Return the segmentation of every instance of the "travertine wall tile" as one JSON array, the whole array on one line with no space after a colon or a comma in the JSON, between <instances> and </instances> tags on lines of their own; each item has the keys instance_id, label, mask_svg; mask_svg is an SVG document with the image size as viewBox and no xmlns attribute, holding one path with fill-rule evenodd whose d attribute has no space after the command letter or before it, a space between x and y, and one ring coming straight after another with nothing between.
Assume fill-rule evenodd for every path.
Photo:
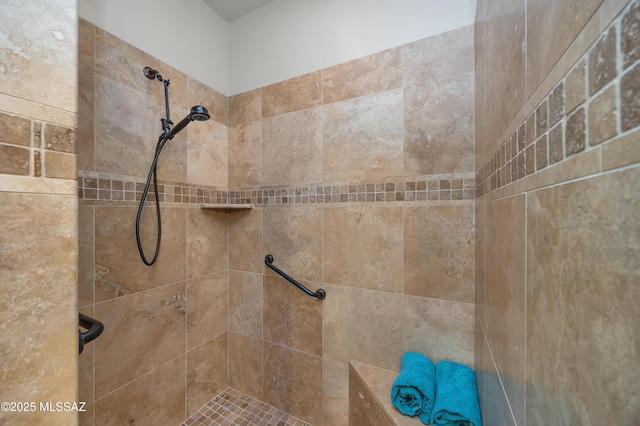
<instances>
[{"instance_id":1,"label":"travertine wall tile","mask_svg":"<svg viewBox=\"0 0 640 426\"><path fill-rule=\"evenodd\" d=\"M185 294L185 282L159 287L151 291L118 298L95 306L95 316L103 321L105 329L100 338L95 340L96 359L95 388L96 398L100 398L185 352L186 334L186 316L187 308Z\"/></svg>"},{"instance_id":2,"label":"travertine wall tile","mask_svg":"<svg viewBox=\"0 0 640 426\"><path fill-rule=\"evenodd\" d=\"M88 206L80 205L78 208L78 243L79 247L78 260L78 306L83 307L91 305L95 302L94 296L95 274L95 255L94 251L95 243L94 233L95 225L95 214L93 206Z\"/></svg>"},{"instance_id":3,"label":"travertine wall tile","mask_svg":"<svg viewBox=\"0 0 640 426\"><path fill-rule=\"evenodd\" d=\"M3 231L0 235L2 254L0 261L0 290L3 295L3 307L0 311L0 333L2 337L0 361L4 367L0 375L3 384L0 390L2 401L76 401L78 389L78 330L75 279L77 255L76 208L78 203L74 196L27 194L0 192L0 215L3 219ZM0 413L0 424L49 424L62 425L76 422L76 413L53 414L45 411L27 412L5 412Z\"/></svg>"},{"instance_id":4,"label":"travertine wall tile","mask_svg":"<svg viewBox=\"0 0 640 426\"><path fill-rule=\"evenodd\" d=\"M205 107L209 112L211 119L226 126L228 123L228 98L221 93L192 78L187 77L187 84L188 88L187 95L187 109L197 105Z\"/></svg>"},{"instance_id":5,"label":"travertine wall tile","mask_svg":"<svg viewBox=\"0 0 640 426\"><path fill-rule=\"evenodd\" d=\"M229 327L232 332L260 339L263 337L263 275L234 271L229 271Z\"/></svg>"},{"instance_id":6,"label":"travertine wall tile","mask_svg":"<svg viewBox=\"0 0 640 426\"><path fill-rule=\"evenodd\" d=\"M81 70L78 76L78 107L80 111L76 136L76 152L78 155L78 170L94 170L95 166L94 161L94 141L95 137L94 130L94 72L87 70Z\"/></svg>"},{"instance_id":7,"label":"travertine wall tile","mask_svg":"<svg viewBox=\"0 0 640 426\"><path fill-rule=\"evenodd\" d=\"M590 145L595 145L600 143L613 137L617 134L618 112L618 103L617 105L618 93L616 85L610 85L607 89L590 102L588 112L589 134L589 141Z\"/></svg>"},{"instance_id":8,"label":"travertine wall tile","mask_svg":"<svg viewBox=\"0 0 640 426\"><path fill-rule=\"evenodd\" d=\"M566 134L565 138L566 148L566 155L569 156L575 154L584 150L586 142L586 125L585 121L586 117L585 108L580 108L574 112L571 116L568 117L566 125Z\"/></svg>"},{"instance_id":9,"label":"travertine wall tile","mask_svg":"<svg viewBox=\"0 0 640 426\"><path fill-rule=\"evenodd\" d=\"M407 44L403 48L404 86L408 87L423 84L427 81L432 81L456 75L467 74L473 71L474 65L473 43L474 39L474 31L473 26L467 26Z\"/></svg>"},{"instance_id":10,"label":"travertine wall tile","mask_svg":"<svg viewBox=\"0 0 640 426\"><path fill-rule=\"evenodd\" d=\"M481 372L481 376L483 380L482 387L484 391L480 396L482 420L484 424L514 426L518 425L512 414L509 404L502 387L501 379L492 358L490 349L488 345L484 345L484 351L485 367Z\"/></svg>"},{"instance_id":11,"label":"travertine wall tile","mask_svg":"<svg viewBox=\"0 0 640 426\"><path fill-rule=\"evenodd\" d=\"M323 361L323 424L327 425L334 424L348 424L349 408L349 365L325 359Z\"/></svg>"},{"instance_id":12,"label":"travertine wall tile","mask_svg":"<svg viewBox=\"0 0 640 426\"><path fill-rule=\"evenodd\" d=\"M108 307L130 304L131 312L144 316L147 323L168 320L157 312L173 307L181 317L149 333L154 342L133 336L126 330L107 337L108 343L91 367L99 373L96 382L96 425L100 420L119 422L122 416L151 424L159 421L153 414L130 406L118 391L103 397L110 380L132 381L125 389L149 379L147 367L157 368L168 357L178 360L182 368L171 381L181 386L167 388L167 393L180 400L180 405L165 400L166 395L141 392L144 406L167 405L160 413L163 419L177 424L220 389L228 386L228 217L228 213L188 208L198 204L228 201L228 158L227 97L83 20L79 29L83 39L79 47L80 69L78 98L81 106L76 144L80 157L79 196L86 208L96 211L94 225L85 226L87 253L96 253L95 268L93 257L83 260L85 272L97 278L97 303L119 296L118 300L100 304L94 316L104 322L107 329L124 328L122 319ZM162 204L163 235L160 255L155 266L145 267L138 256L133 229L136 209L161 131L160 119L165 116L163 83L145 78L141 69L149 65L170 81L169 90L171 117L175 124L182 119L193 105L205 105L212 119L191 124L166 145L158 161L159 197ZM156 245L155 210L145 207L142 219L142 240L148 258ZM68 155L50 151L60 149L61 144L46 145L47 137L53 135L49 121L44 119L42 150L45 161L42 173L51 173L45 159L54 155ZM122 362L112 370L112 350L124 353L131 341L136 341L132 358L136 368L129 368ZM86 277L81 296L93 310L93 282ZM181 287L181 292L162 297L158 294L176 286ZM38 141L38 122L33 123L34 142ZM86 415L80 421L93 424L92 415ZM146 385L166 387L152 380ZM149 202L156 198L151 192ZM112 405L111 396L118 401Z\"/></svg>"},{"instance_id":13,"label":"travertine wall tile","mask_svg":"<svg viewBox=\"0 0 640 426\"><path fill-rule=\"evenodd\" d=\"M134 230L137 209L133 207L103 206L96 206L95 243L96 302L102 301L184 280L186 276L186 219L184 209L166 209L162 212L163 230L162 246L156 265L150 268L142 263L137 248ZM155 248L156 238L155 211L152 207L144 209L141 222L141 232L143 247L148 258L152 255Z\"/></svg>"},{"instance_id":14,"label":"travertine wall tile","mask_svg":"<svg viewBox=\"0 0 640 426\"><path fill-rule=\"evenodd\" d=\"M262 121L262 185L279 185L293 183L317 182L322 180L322 117L320 108L312 108L271 117Z\"/></svg>"},{"instance_id":15,"label":"travertine wall tile","mask_svg":"<svg viewBox=\"0 0 640 426\"><path fill-rule=\"evenodd\" d=\"M256 89L254 90L231 96L228 101L229 109L229 126L235 126L261 120L262 118L262 89Z\"/></svg>"},{"instance_id":16,"label":"travertine wall tile","mask_svg":"<svg viewBox=\"0 0 640 426\"><path fill-rule=\"evenodd\" d=\"M586 59L582 59L576 66L567 76L566 81L565 100L566 112L568 113L572 112L575 108L583 103L586 99Z\"/></svg>"},{"instance_id":17,"label":"travertine wall tile","mask_svg":"<svg viewBox=\"0 0 640 426\"><path fill-rule=\"evenodd\" d=\"M228 128L220 96L186 76L176 76L176 97L171 68L143 54L115 74L106 67L137 52L108 34L97 34L95 163L98 179L88 170L80 179L83 201L96 204L96 252L98 288L107 285L116 295L147 288L145 296L182 283L186 292L186 347L178 355L187 358L187 411L210 389L197 385L198 377L222 377L209 363L188 360L229 330L229 384L317 425L342 424L347 418L346 364L351 358L388 368L396 368L404 346L438 342L438 352L470 364L473 331L472 304L413 297L418 302L406 308L402 267L406 254L407 227L424 236L419 219L427 202L444 208L461 201L468 210L475 193L473 173L473 89L472 26L419 42L232 97L228 101ZM126 270L126 275L138 276L146 282L122 288L98 262L108 256L106 238L131 239L121 229L131 226L132 207L111 205L138 199L163 112L161 85L143 78L139 86L136 67L152 66L171 79L171 116L181 118L192 104L211 105L212 121L192 124L165 147L158 166L164 230L176 240L163 242L161 258L171 244L172 268L159 260L156 267ZM413 170L405 167L405 135L410 128L416 131L429 119L433 123L442 156L421 161L434 154L414 144ZM267 252L275 257L274 264L312 289L327 288L326 300L311 299L262 265ZM443 276L453 273L446 291L450 294L468 293L474 260L459 278L453 264L444 265ZM190 208L205 202L252 203L261 208L228 214ZM424 336L423 321L430 316L429 306L442 310L452 308L457 313L447 323ZM472 207L468 222L443 226L454 236L473 235ZM153 210L146 208L144 219L149 229L144 245L154 243ZM138 266L139 260L131 243L114 244L132 260ZM464 154L457 153L450 133L464 142ZM443 340L449 326L456 329L455 344ZM227 305L222 277L230 269ZM435 262L447 263L447 250L436 253ZM106 209L131 209L111 219ZM374 261L380 250L389 254L383 265ZM321 373L328 362L334 367L331 378ZM522 140L533 146L533 133L523 132ZM123 298L139 297L139 304L153 303L138 293ZM415 95L409 114L405 105L409 95ZM392 203L371 207L352 203ZM412 62L402 69L401 54ZM121 157L108 156L109 149L123 153ZM229 321L211 319L228 313ZM441 111L458 113L453 120ZM141 123L126 122L134 115ZM466 256L466 244L457 255ZM403 335L403 322L411 325ZM350 288L362 285L376 290ZM345 208L332 203L351 203Z\"/></svg>"},{"instance_id":18,"label":"travertine wall tile","mask_svg":"<svg viewBox=\"0 0 640 426\"><path fill-rule=\"evenodd\" d=\"M640 93L640 62L622 76L620 85L621 97L621 120L622 130L625 131L640 126L640 98L637 93Z\"/></svg>"},{"instance_id":19,"label":"travertine wall tile","mask_svg":"<svg viewBox=\"0 0 640 426\"><path fill-rule=\"evenodd\" d=\"M617 44L616 29L613 27L598 40L589 55L589 94L592 95L605 86L616 76L617 72L616 62Z\"/></svg>"},{"instance_id":20,"label":"travertine wall tile","mask_svg":"<svg viewBox=\"0 0 640 426\"><path fill-rule=\"evenodd\" d=\"M161 132L159 118L165 115L164 102L142 91L131 88L124 84L96 75L95 82L95 133L94 150L96 171L108 173L146 178L154 155L157 139ZM187 131L183 131L168 143L159 159L158 174L163 179L181 182L186 181L186 137ZM172 114L179 116L186 116L186 110L172 105ZM193 126L204 124L199 122Z\"/></svg>"},{"instance_id":21,"label":"travertine wall tile","mask_svg":"<svg viewBox=\"0 0 640 426\"><path fill-rule=\"evenodd\" d=\"M629 343L637 340L637 324L640 320L636 302L638 298L638 237L640 233L635 217L638 193L635 187L640 178L638 167L631 169L534 192L528 201L527 294L527 423L551 424L561 422L569 415L579 423L629 423L634 410L628 397L640 393L636 374L619 374L638 362L637 354ZM558 334L558 323L563 325ZM584 371L594 372L585 376Z\"/></svg>"},{"instance_id":22,"label":"travertine wall tile","mask_svg":"<svg viewBox=\"0 0 640 426\"><path fill-rule=\"evenodd\" d=\"M322 282L322 212L320 208L311 207L303 209L266 209L263 213L263 254L273 254L274 260L274 265L296 279L314 282ZM276 274L263 265L264 270L271 275Z\"/></svg>"},{"instance_id":23,"label":"travertine wall tile","mask_svg":"<svg viewBox=\"0 0 640 426\"><path fill-rule=\"evenodd\" d=\"M78 68L85 68L93 74L94 66L95 44L95 35L96 27L88 21L80 17L78 19ZM79 77L85 72L79 72ZM78 111L84 112L81 107Z\"/></svg>"},{"instance_id":24,"label":"travertine wall tile","mask_svg":"<svg viewBox=\"0 0 640 426\"><path fill-rule=\"evenodd\" d=\"M473 208L468 206L435 206L431 207L405 207L404 252L404 294L465 302L472 302L474 297L474 261Z\"/></svg>"},{"instance_id":25,"label":"travertine wall tile","mask_svg":"<svg viewBox=\"0 0 640 426\"><path fill-rule=\"evenodd\" d=\"M527 64L527 97L533 94L548 73L558 61L567 48L573 41L599 6L602 0L572 0L560 2L549 0L532 0L527 2L527 36L526 40Z\"/></svg>"},{"instance_id":26,"label":"travertine wall tile","mask_svg":"<svg viewBox=\"0 0 640 426\"><path fill-rule=\"evenodd\" d=\"M335 181L403 175L403 158L402 154L403 138L402 91L398 89L368 96L326 105L323 110L322 145L323 150L322 165L322 179L329 181Z\"/></svg>"},{"instance_id":27,"label":"travertine wall tile","mask_svg":"<svg viewBox=\"0 0 640 426\"><path fill-rule=\"evenodd\" d=\"M187 135L187 182L193 184L209 185L227 187L228 183L228 127L213 120L201 122L195 121L186 129ZM173 153L164 151L164 159L172 158Z\"/></svg>"},{"instance_id":28,"label":"travertine wall tile","mask_svg":"<svg viewBox=\"0 0 640 426\"><path fill-rule=\"evenodd\" d=\"M326 284L324 288L327 293L327 298L323 301L324 339L324 357L336 361L344 363L350 360L354 360L388 369L395 369L402 353L403 296L398 294Z\"/></svg>"},{"instance_id":29,"label":"travertine wall tile","mask_svg":"<svg viewBox=\"0 0 640 426\"><path fill-rule=\"evenodd\" d=\"M0 424L33 424L66 425L78 423L78 413L74 411L53 412L40 409L42 402L77 402L79 394L86 391L79 384L89 373L78 364L78 298L76 285L78 256L77 199L75 193L75 155L69 155L74 165L69 168L70 180L43 178L42 153L42 119L49 127L62 126L75 127L77 110L77 1L63 0L53 5L45 1L24 2L9 0L2 3L2 21L0 57L0 175L2 186L0 194L0 213L4 229L0 237L0 290L3 296L0 311L0 361L2 365L0 399L17 405L18 411L1 410ZM33 411L24 411L22 404Z\"/></svg>"},{"instance_id":30,"label":"travertine wall tile","mask_svg":"<svg viewBox=\"0 0 640 426\"><path fill-rule=\"evenodd\" d=\"M257 339L233 332L229 333L229 382L231 387L260 400L263 400L263 371L262 367L263 351L263 342L261 337Z\"/></svg>"},{"instance_id":31,"label":"travertine wall tile","mask_svg":"<svg viewBox=\"0 0 640 426\"><path fill-rule=\"evenodd\" d=\"M229 215L229 268L233 270L250 272L261 273L263 269L262 236L263 232L262 225L263 210L259 209L255 209L251 211L238 211L233 214Z\"/></svg>"},{"instance_id":32,"label":"travertine wall tile","mask_svg":"<svg viewBox=\"0 0 640 426\"><path fill-rule=\"evenodd\" d=\"M262 117L265 118L280 114L296 111L313 107L320 105L322 101L321 91L320 72L318 71L307 74L267 86L262 88Z\"/></svg>"},{"instance_id":33,"label":"travertine wall tile","mask_svg":"<svg viewBox=\"0 0 640 426\"><path fill-rule=\"evenodd\" d=\"M173 424L178 424L184 419L185 405L184 389L185 365L184 356L180 356L168 362L152 372L128 384L96 402L95 407L95 424L124 424L131 421L142 424L158 424L166 422ZM162 388L162 392L157 391Z\"/></svg>"},{"instance_id":34,"label":"travertine wall tile","mask_svg":"<svg viewBox=\"0 0 640 426\"><path fill-rule=\"evenodd\" d=\"M322 79L322 91L323 103L327 104L343 100L402 87L402 49L398 47L328 68L321 71Z\"/></svg>"},{"instance_id":35,"label":"travertine wall tile","mask_svg":"<svg viewBox=\"0 0 640 426\"><path fill-rule=\"evenodd\" d=\"M258 120L245 124L239 124L228 128L229 149L228 151L229 159L228 178L230 187L236 187L259 186L262 182L262 144L263 126L262 122Z\"/></svg>"},{"instance_id":36,"label":"travertine wall tile","mask_svg":"<svg viewBox=\"0 0 640 426\"><path fill-rule=\"evenodd\" d=\"M311 298L283 278L271 276L265 276L263 282L263 317L264 325L261 337L266 341L317 356L322 357L322 302L315 298ZM314 283L301 282L307 288L313 287Z\"/></svg>"},{"instance_id":37,"label":"travertine wall tile","mask_svg":"<svg viewBox=\"0 0 640 426\"><path fill-rule=\"evenodd\" d=\"M186 416L196 411L229 385L228 369L229 359L229 354L228 333L226 332L219 336L187 352L186 359L186 382L187 386L186 399Z\"/></svg>"},{"instance_id":38,"label":"travertine wall tile","mask_svg":"<svg viewBox=\"0 0 640 426\"><path fill-rule=\"evenodd\" d=\"M402 293L403 221L402 209L395 207L353 207L351 208L327 208L323 210L323 282Z\"/></svg>"},{"instance_id":39,"label":"travertine wall tile","mask_svg":"<svg viewBox=\"0 0 640 426\"><path fill-rule=\"evenodd\" d=\"M525 296L525 256L526 237L525 220L526 196L521 195L487 203L486 230L486 281L485 318L484 325L487 341L490 346L500 375L505 377L503 384L516 420L519 424L524 422L525 390Z\"/></svg>"},{"instance_id":40,"label":"travertine wall tile","mask_svg":"<svg viewBox=\"0 0 640 426\"><path fill-rule=\"evenodd\" d=\"M526 58L522 47L525 42L525 0L497 0L487 3L486 21L492 24L485 27L486 49L485 69L486 77L485 89L486 97L486 141L478 141L491 149L526 101ZM509 64L508 68L504 67L505 62Z\"/></svg>"},{"instance_id":41,"label":"travertine wall tile","mask_svg":"<svg viewBox=\"0 0 640 426\"><path fill-rule=\"evenodd\" d=\"M426 298L406 296L404 304L403 351L417 351L426 355L435 362L439 360L449 360L473 366L474 342L473 328L474 322L474 308L473 304Z\"/></svg>"},{"instance_id":42,"label":"travertine wall tile","mask_svg":"<svg viewBox=\"0 0 640 426\"><path fill-rule=\"evenodd\" d=\"M378 403L376 397L372 392L367 383L362 379L353 365L349 365L349 398L350 402L349 411L349 419L348 424L354 426L365 426L369 425L390 426L396 425L395 423Z\"/></svg>"},{"instance_id":43,"label":"travertine wall tile","mask_svg":"<svg viewBox=\"0 0 640 426\"><path fill-rule=\"evenodd\" d=\"M0 82L0 93L73 113L77 113L77 46L78 42L77 3L71 0L63 0L57 3L57 7L52 8L45 2L33 2L26 6L22 2L15 0L3 1L3 49L0 56L3 70L3 78Z\"/></svg>"},{"instance_id":44,"label":"travertine wall tile","mask_svg":"<svg viewBox=\"0 0 640 426\"><path fill-rule=\"evenodd\" d=\"M640 134L640 129L634 131L607 144L603 147L602 154L602 166L603 170L610 170L614 168L620 167L640 162L640 146L636 143Z\"/></svg>"},{"instance_id":45,"label":"travertine wall tile","mask_svg":"<svg viewBox=\"0 0 640 426\"><path fill-rule=\"evenodd\" d=\"M4 174L21 175L25 176L30 174L30 151L27 149L15 146L5 145L0 145L0 173Z\"/></svg>"},{"instance_id":46,"label":"travertine wall tile","mask_svg":"<svg viewBox=\"0 0 640 426\"><path fill-rule=\"evenodd\" d=\"M95 26L95 73L129 87L148 94L153 97L153 102L158 103L163 109L162 114L158 114L154 117L164 117L164 84L156 80L150 80L143 74L143 69L146 65L158 71L163 78L170 80L169 91L169 99L172 105L185 105L187 97L187 75L168 65L117 37ZM185 116L182 114L174 115L173 107L171 109L172 117ZM155 121L161 131L158 120Z\"/></svg>"},{"instance_id":47,"label":"travertine wall tile","mask_svg":"<svg viewBox=\"0 0 640 426\"><path fill-rule=\"evenodd\" d=\"M229 329L228 319L229 315L229 283L227 271L222 271L214 274L194 279L188 280L186 284L187 334L187 350L190 350L210 340L226 333Z\"/></svg>"},{"instance_id":48,"label":"travertine wall tile","mask_svg":"<svg viewBox=\"0 0 640 426\"><path fill-rule=\"evenodd\" d=\"M640 50L638 47L638 40L640 37L640 4L637 2L632 2L630 7L624 14L621 21L621 49L624 56L623 65L625 69L640 59Z\"/></svg>"},{"instance_id":49,"label":"travertine wall tile","mask_svg":"<svg viewBox=\"0 0 640 426\"><path fill-rule=\"evenodd\" d=\"M564 111L564 91L564 83L560 82L549 95L549 127L554 126L557 122L561 120L565 114Z\"/></svg>"},{"instance_id":50,"label":"travertine wall tile","mask_svg":"<svg viewBox=\"0 0 640 426\"><path fill-rule=\"evenodd\" d=\"M227 212L212 211L200 209L186 209L186 246L187 278L193 278L228 270L228 249L229 239L228 216Z\"/></svg>"},{"instance_id":51,"label":"travertine wall tile","mask_svg":"<svg viewBox=\"0 0 640 426\"><path fill-rule=\"evenodd\" d=\"M473 74L469 73L427 82L423 85L406 88L404 92L404 175L414 175L474 171L474 145L473 90L474 84Z\"/></svg>"},{"instance_id":52,"label":"travertine wall tile","mask_svg":"<svg viewBox=\"0 0 640 426\"><path fill-rule=\"evenodd\" d=\"M535 148L535 173L530 173L531 151L511 153L512 182L503 180L502 152L513 145L513 137L502 137L483 160L478 162L478 193L487 209L486 247L475 250L480 271L484 269L488 288L475 294L478 304L476 340L477 351L482 347L480 395L484 424L629 423L634 410L621 395L638 393L635 379L620 376L634 356L626 343L638 310L629 308L627 301L634 298L625 284L632 281L637 267L626 260L628 246L639 232L630 229L626 214L636 192L630 189L639 180L634 166L638 162L637 141L636 99L638 26L638 1L555 2L536 0L527 2L527 75L529 100L509 129L519 129L532 109L548 122L537 129ZM506 71L497 73L495 79L507 80L494 88L497 97L508 96L514 91L508 80L512 69L520 66L517 60L507 59L500 62ZM476 94L490 90L493 78L488 76L478 82ZM488 34L501 25L485 20L476 25ZM517 267L521 275L525 264L527 269L525 279L505 276ZM487 10L501 6L499 1L489 0ZM526 207L514 205L526 193ZM491 51L487 46L477 45L481 55ZM593 395L608 395L595 405ZM479 146L496 143L490 139L477 142ZM564 86L564 112L559 105ZM484 284L483 277L477 276L476 286ZM613 417L604 413L617 406ZM625 166L626 170L601 174ZM616 304L615 313L606 307ZM524 176L520 165L527 165ZM526 298L522 293L526 281Z\"/></svg>"},{"instance_id":53,"label":"travertine wall tile","mask_svg":"<svg viewBox=\"0 0 640 426\"><path fill-rule=\"evenodd\" d=\"M0 142L8 144L27 146L30 146L31 140L31 121L26 118L0 113Z\"/></svg>"},{"instance_id":54,"label":"travertine wall tile","mask_svg":"<svg viewBox=\"0 0 640 426\"><path fill-rule=\"evenodd\" d=\"M316 391L322 387L322 359L308 354L265 342L263 359L264 377L264 383L263 398L265 403L278 407L291 414L312 424L322 425L322 398L316 398Z\"/></svg>"},{"instance_id":55,"label":"travertine wall tile","mask_svg":"<svg viewBox=\"0 0 640 426\"><path fill-rule=\"evenodd\" d=\"M48 178L71 179L75 179L77 176L77 160L76 155L70 154L60 153L52 151L46 151L44 157L45 176Z\"/></svg>"},{"instance_id":56,"label":"travertine wall tile","mask_svg":"<svg viewBox=\"0 0 640 426\"><path fill-rule=\"evenodd\" d=\"M47 124L44 127L44 140L46 149L62 152L71 153L76 153L76 130L71 128L67 128L55 125Z\"/></svg>"}]
</instances>

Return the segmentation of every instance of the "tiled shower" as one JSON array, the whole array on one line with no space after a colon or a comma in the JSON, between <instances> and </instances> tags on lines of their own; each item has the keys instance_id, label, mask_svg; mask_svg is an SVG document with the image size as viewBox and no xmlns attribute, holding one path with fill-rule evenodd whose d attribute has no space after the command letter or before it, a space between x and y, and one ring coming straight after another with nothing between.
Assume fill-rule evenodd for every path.
<instances>
[{"instance_id":1,"label":"tiled shower","mask_svg":"<svg viewBox=\"0 0 640 426\"><path fill-rule=\"evenodd\" d=\"M86 400L79 424L177 424L229 387L316 426L347 425L349 360L396 371L403 351L418 350L435 359L451 359L475 367L484 425L589 424L634 424L638 414L638 326L638 163L640 68L637 48L640 8L638 1L478 0L476 23L228 97L70 12L55 14L25 13L6 0L15 38L39 19L79 26L77 40L65 32L51 48L65 64L22 60L17 49L6 61L24 77L0 80L0 190L2 218L9 225L0 237L3 302L0 306L3 400ZM169 79L172 117L183 117L193 104L206 105L213 118L193 124L168 144L158 163L164 239L158 264L149 268L139 260L132 226L164 110L162 86L143 77L142 68L151 65ZM77 309L104 322L106 331L76 359ZM264 266L264 255L273 254L274 264L312 289L323 288L328 296L322 301L308 297ZM44 418L47 424L74 424L75 413L0 413L0 420L16 423ZM63 90L45 98L39 75L55 68ZM144 242L154 243L153 210L145 212ZM201 209L200 204L253 204L253 209ZM28 340L15 340L30 329ZM70 52L78 45L77 62Z\"/></svg>"},{"instance_id":2,"label":"tiled shower","mask_svg":"<svg viewBox=\"0 0 640 426\"><path fill-rule=\"evenodd\" d=\"M471 26L228 98L81 19L80 24L80 109L92 118L79 121L80 310L105 321L106 331L80 359L80 399L93 402L81 423L110 424L137 418L178 423L228 386L313 424L346 424L349 359L394 370L404 349L429 351L432 356L473 364L473 202L475 189L473 167L473 30ZM162 106L162 87L146 79L140 71L148 64L172 80L169 89L173 113L180 116L192 104L207 105L213 113L211 122L197 123L170 142L159 163L160 194L163 211L163 244L157 264L149 269L140 262L131 231L147 163L143 153L152 151ZM269 271L263 264L265 254L273 254L277 266L311 288L324 287L328 296L323 302L309 297ZM199 209L202 203L253 204L254 209L231 211ZM434 143L424 146L420 129L430 126ZM150 410L161 396L151 390L161 388L163 410ZM466 61L446 61L452 48ZM455 154L444 146L459 146ZM435 327L425 318L438 319ZM429 235L429 245L420 244Z\"/></svg>"}]
</instances>

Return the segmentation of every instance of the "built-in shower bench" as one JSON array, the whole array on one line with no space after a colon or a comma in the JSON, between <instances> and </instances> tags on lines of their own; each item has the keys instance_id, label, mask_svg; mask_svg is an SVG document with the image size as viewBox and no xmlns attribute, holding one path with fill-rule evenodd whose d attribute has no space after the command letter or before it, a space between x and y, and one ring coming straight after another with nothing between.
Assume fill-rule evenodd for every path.
<instances>
[{"instance_id":1,"label":"built-in shower bench","mask_svg":"<svg viewBox=\"0 0 640 426\"><path fill-rule=\"evenodd\" d=\"M393 382L399 373L357 362L350 361L349 366L349 426L424 426L422 422L416 417L403 416L391 403L390 395Z\"/></svg>"}]
</instances>

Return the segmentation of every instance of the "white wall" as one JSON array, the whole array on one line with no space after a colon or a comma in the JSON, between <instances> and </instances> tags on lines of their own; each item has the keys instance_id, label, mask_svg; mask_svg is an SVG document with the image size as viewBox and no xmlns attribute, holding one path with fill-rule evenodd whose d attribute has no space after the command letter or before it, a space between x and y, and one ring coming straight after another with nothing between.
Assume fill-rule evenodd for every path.
<instances>
[{"instance_id":1,"label":"white wall","mask_svg":"<svg viewBox=\"0 0 640 426\"><path fill-rule=\"evenodd\" d=\"M230 93L236 94L354 59L474 23L476 0L276 0L230 24Z\"/></svg>"},{"instance_id":2,"label":"white wall","mask_svg":"<svg viewBox=\"0 0 640 426\"><path fill-rule=\"evenodd\" d=\"M476 0L276 0L229 24L200 0L79 0L79 15L85 19L226 95L232 95L264 86L467 25L474 24Z\"/></svg>"},{"instance_id":3,"label":"white wall","mask_svg":"<svg viewBox=\"0 0 640 426\"><path fill-rule=\"evenodd\" d=\"M210 8L201 0L78 0L79 16L151 55L184 72L190 76L224 94L229 95L229 24Z\"/></svg>"}]
</instances>

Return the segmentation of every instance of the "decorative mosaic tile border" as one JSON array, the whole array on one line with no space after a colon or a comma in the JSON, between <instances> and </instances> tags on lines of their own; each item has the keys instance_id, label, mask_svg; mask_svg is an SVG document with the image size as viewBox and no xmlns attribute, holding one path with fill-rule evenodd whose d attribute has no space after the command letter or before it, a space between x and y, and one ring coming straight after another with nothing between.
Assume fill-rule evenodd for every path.
<instances>
[{"instance_id":1,"label":"decorative mosaic tile border","mask_svg":"<svg viewBox=\"0 0 640 426\"><path fill-rule=\"evenodd\" d=\"M241 393L231 388L227 388L219 394L183 422L180 426L202 426L225 425L249 425L278 426L311 426L311 425L284 412Z\"/></svg>"},{"instance_id":2,"label":"decorative mosaic tile border","mask_svg":"<svg viewBox=\"0 0 640 426\"><path fill-rule=\"evenodd\" d=\"M475 178L459 178L457 179L428 179L413 181L378 183L369 183L322 186L252 188L234 191L223 190L218 188L190 185L158 184L160 202L190 204L253 204L259 206L297 204L319 204L353 202L366 202L429 201L443 201L473 200L475 196ZM112 179L88 177L78 177L78 195L81 200L114 201L140 201L145 183ZM156 201L152 186L148 195L148 201Z\"/></svg>"},{"instance_id":3,"label":"decorative mosaic tile border","mask_svg":"<svg viewBox=\"0 0 640 426\"><path fill-rule=\"evenodd\" d=\"M550 166L589 150L621 134L627 133L640 127L640 63L640 53L634 43L635 38L633 34L640 20L640 2L632 2L621 15L607 28L594 44L508 138L500 146L489 161L478 171L476 193L480 197Z\"/></svg>"},{"instance_id":4,"label":"decorative mosaic tile border","mask_svg":"<svg viewBox=\"0 0 640 426\"><path fill-rule=\"evenodd\" d=\"M140 201L144 190L145 183L140 182L114 179L87 177L80 176L78 180L78 197L82 200L115 201ZM193 204L212 203L227 203L228 197L228 191L217 189L213 187L206 187L191 185L165 184L158 184L159 201L163 202ZM148 201L155 201L154 187L152 183L148 193Z\"/></svg>"}]
</instances>

